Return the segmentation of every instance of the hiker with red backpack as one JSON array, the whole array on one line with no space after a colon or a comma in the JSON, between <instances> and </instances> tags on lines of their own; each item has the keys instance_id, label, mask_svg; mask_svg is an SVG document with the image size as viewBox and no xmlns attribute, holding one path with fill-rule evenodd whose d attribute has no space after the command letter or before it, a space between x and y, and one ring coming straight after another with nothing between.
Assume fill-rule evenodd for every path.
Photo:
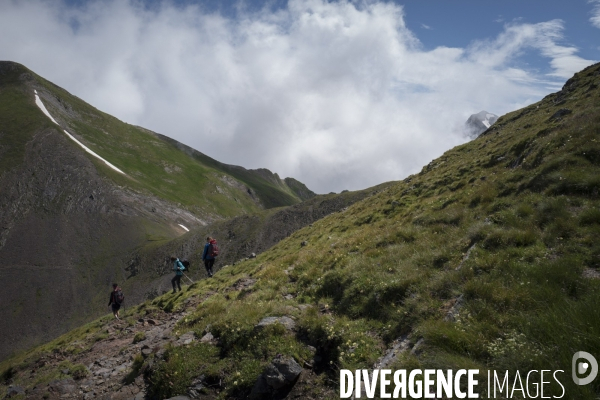
<instances>
[{"instance_id":1,"label":"hiker with red backpack","mask_svg":"<svg viewBox=\"0 0 600 400\"><path fill-rule=\"evenodd\" d=\"M118 286L116 282L113 285L113 289L111 292L108 305L109 307L112 306L112 310L114 315L117 320L119 320L119 311L122 304L124 300L124 295L122 291Z\"/></svg>"},{"instance_id":2,"label":"hiker with red backpack","mask_svg":"<svg viewBox=\"0 0 600 400\"><path fill-rule=\"evenodd\" d=\"M209 236L206 240L206 242L203 253L202 260L204 261L206 270L209 277L213 277L213 267L215 260L219 253L219 248L217 244L216 240Z\"/></svg>"}]
</instances>

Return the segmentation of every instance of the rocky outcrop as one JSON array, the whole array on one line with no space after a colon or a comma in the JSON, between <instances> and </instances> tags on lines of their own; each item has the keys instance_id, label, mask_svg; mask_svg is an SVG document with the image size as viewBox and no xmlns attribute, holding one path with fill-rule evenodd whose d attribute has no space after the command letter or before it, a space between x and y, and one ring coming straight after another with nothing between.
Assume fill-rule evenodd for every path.
<instances>
[{"instance_id":1,"label":"rocky outcrop","mask_svg":"<svg viewBox=\"0 0 600 400\"><path fill-rule=\"evenodd\" d=\"M274 359L271 364L267 366L256 382L250 394L250 399L257 399L270 398L276 393L291 389L302 372L302 367L292 358L280 356Z\"/></svg>"},{"instance_id":2,"label":"rocky outcrop","mask_svg":"<svg viewBox=\"0 0 600 400\"><path fill-rule=\"evenodd\" d=\"M560 121L562 118L563 117L572 113L572 110L564 108L562 108L558 110L549 118L549 121Z\"/></svg>"},{"instance_id":3,"label":"rocky outcrop","mask_svg":"<svg viewBox=\"0 0 600 400\"><path fill-rule=\"evenodd\" d=\"M467 136L471 138L475 138L488 129L500 118L496 115L486 111L482 111L478 113L471 115L465 123L465 131Z\"/></svg>"}]
</instances>

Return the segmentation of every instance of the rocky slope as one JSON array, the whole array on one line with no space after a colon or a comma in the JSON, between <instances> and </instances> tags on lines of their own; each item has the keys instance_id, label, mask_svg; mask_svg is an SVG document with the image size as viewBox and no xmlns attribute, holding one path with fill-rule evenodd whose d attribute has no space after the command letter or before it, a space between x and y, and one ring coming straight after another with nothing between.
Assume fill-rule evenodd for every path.
<instances>
[{"instance_id":1,"label":"rocky slope","mask_svg":"<svg viewBox=\"0 0 600 400\"><path fill-rule=\"evenodd\" d=\"M194 228L216 221L277 206L291 205L315 195L300 183L289 186L270 171L252 171L218 162L163 136L122 122L99 111L20 65L12 62L0 62L0 276L6 282L0 294L0 303L15 305L0 310L1 360L13 352L50 339L98 315L99 306L105 301L104 287L114 280L123 281L132 275L127 272L131 253L167 242ZM122 172L117 171L82 148L67 133ZM123 286L135 285L135 278Z\"/></svg>"},{"instance_id":2,"label":"rocky slope","mask_svg":"<svg viewBox=\"0 0 600 400\"><path fill-rule=\"evenodd\" d=\"M465 131L467 135L471 138L475 138L488 129L497 121L498 117L497 115L485 111L480 112L469 117L465 123Z\"/></svg>"},{"instance_id":3,"label":"rocky slope","mask_svg":"<svg viewBox=\"0 0 600 400\"><path fill-rule=\"evenodd\" d=\"M101 319L78 330L80 335L84 332L81 339L67 343L64 339L58 341L60 348L37 358L28 374L29 379L43 381L30 389L17 385L10 385L6 392L6 398L37 399L79 399L142 400L151 397L151 388L144 378L144 373L153 370L155 355L163 356L173 347L187 348L199 343L216 349L219 341L208 332L200 338L193 331L185 332L178 330L178 324L185 321L192 313L187 309L192 309L216 293L211 293L200 298L193 294L188 296L181 294L177 296L185 305L185 309L169 313L154 307L144 307L144 315L136 320L130 317L118 321L112 317ZM311 382L317 377L309 370L305 370L291 358L278 357L273 360L283 372L278 382L284 387L294 383L293 395L300 397L311 392ZM193 398L212 398L223 390L223 382L201 377L190 384L189 391ZM255 327L259 330L277 324L280 320L266 318ZM16 370L4 371L3 379L11 380ZM290 330L296 329L294 321L288 317L287 323ZM272 383L271 379L263 384L268 392ZM262 399L269 392L256 393ZM236 286L229 289L236 290Z\"/></svg>"}]
</instances>

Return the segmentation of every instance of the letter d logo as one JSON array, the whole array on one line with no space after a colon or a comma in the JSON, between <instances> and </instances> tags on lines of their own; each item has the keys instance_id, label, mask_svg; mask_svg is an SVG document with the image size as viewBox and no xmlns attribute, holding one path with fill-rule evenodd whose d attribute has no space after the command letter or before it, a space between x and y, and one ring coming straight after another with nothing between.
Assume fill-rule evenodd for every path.
<instances>
[{"instance_id":1,"label":"letter d logo","mask_svg":"<svg viewBox=\"0 0 600 400\"><path fill-rule=\"evenodd\" d=\"M572 377L574 382L578 385L586 385L592 382L596 377L598 373L598 365L597 361L591 354L584 351L579 351L573 355L572 362ZM579 378L577 374L584 374L590 369L589 375L584 378ZM577 362L581 359L585 359L588 362Z\"/></svg>"}]
</instances>

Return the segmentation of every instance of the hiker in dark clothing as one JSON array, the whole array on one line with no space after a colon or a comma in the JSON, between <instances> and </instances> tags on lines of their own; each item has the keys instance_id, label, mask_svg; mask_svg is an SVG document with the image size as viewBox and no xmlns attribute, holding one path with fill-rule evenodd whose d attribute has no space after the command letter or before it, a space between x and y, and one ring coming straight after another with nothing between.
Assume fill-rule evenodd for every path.
<instances>
[{"instance_id":1,"label":"hiker in dark clothing","mask_svg":"<svg viewBox=\"0 0 600 400\"><path fill-rule=\"evenodd\" d=\"M215 258L218 253L218 248L216 242L216 240L211 237L207 237L206 242L203 253L202 260L204 261L206 270L209 277L213 277L213 267L215 260Z\"/></svg>"},{"instance_id":2,"label":"hiker in dark clothing","mask_svg":"<svg viewBox=\"0 0 600 400\"><path fill-rule=\"evenodd\" d=\"M184 267L177 257L173 256L172 255L171 260L173 263L174 261L174 265L173 269L176 273L176 274L171 281L173 289L172 293L176 293L176 284L180 292L181 288L180 281L183 274Z\"/></svg>"},{"instance_id":3,"label":"hiker in dark clothing","mask_svg":"<svg viewBox=\"0 0 600 400\"><path fill-rule=\"evenodd\" d=\"M120 319L119 316L119 311L124 298L123 294L121 290L115 282L113 285L113 289L111 292L108 305L109 307L112 306L112 311L116 319Z\"/></svg>"}]
</instances>

